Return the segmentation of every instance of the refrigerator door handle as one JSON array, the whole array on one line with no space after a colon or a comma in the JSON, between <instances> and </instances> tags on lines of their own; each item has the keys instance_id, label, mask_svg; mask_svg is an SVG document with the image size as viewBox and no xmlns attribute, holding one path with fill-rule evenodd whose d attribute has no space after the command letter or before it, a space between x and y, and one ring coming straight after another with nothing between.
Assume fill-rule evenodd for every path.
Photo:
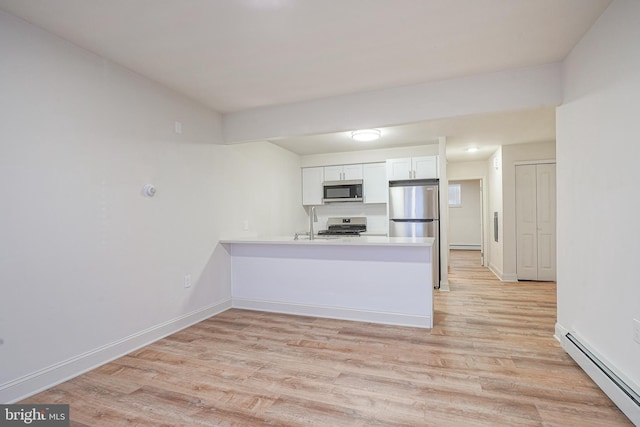
<instances>
[{"instance_id":1,"label":"refrigerator door handle","mask_svg":"<svg viewBox=\"0 0 640 427\"><path fill-rule=\"evenodd\" d=\"M395 219L391 219L389 220L393 222L406 223L425 223L437 221L434 219L400 219L396 218Z\"/></svg>"}]
</instances>

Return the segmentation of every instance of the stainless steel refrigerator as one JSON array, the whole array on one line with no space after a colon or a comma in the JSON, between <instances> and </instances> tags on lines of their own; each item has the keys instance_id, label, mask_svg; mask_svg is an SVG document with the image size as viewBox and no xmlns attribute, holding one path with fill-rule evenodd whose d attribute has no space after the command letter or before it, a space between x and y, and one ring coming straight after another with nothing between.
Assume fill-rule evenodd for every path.
<instances>
[{"instance_id":1,"label":"stainless steel refrigerator","mask_svg":"<svg viewBox=\"0 0 640 427\"><path fill-rule=\"evenodd\" d=\"M439 227L439 201L438 180L413 181L389 181L389 237L434 237L433 256L433 284L435 288L440 288L440 264Z\"/></svg>"}]
</instances>

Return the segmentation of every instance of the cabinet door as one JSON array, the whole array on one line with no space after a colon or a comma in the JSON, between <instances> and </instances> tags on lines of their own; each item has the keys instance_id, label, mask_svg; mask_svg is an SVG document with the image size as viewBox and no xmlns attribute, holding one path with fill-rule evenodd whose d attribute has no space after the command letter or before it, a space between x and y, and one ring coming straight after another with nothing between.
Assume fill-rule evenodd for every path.
<instances>
[{"instance_id":1,"label":"cabinet door","mask_svg":"<svg viewBox=\"0 0 640 427\"><path fill-rule=\"evenodd\" d=\"M352 180L363 179L363 164L353 164L351 165L343 165L343 180Z\"/></svg>"},{"instance_id":2,"label":"cabinet door","mask_svg":"<svg viewBox=\"0 0 640 427\"><path fill-rule=\"evenodd\" d=\"M388 183L387 178L386 163L363 164L363 181L364 203L387 203L387 199Z\"/></svg>"},{"instance_id":3,"label":"cabinet door","mask_svg":"<svg viewBox=\"0 0 640 427\"><path fill-rule=\"evenodd\" d=\"M338 181L342 180L343 172L343 166L326 166L328 167L324 167L324 180L327 181Z\"/></svg>"},{"instance_id":4,"label":"cabinet door","mask_svg":"<svg viewBox=\"0 0 640 427\"><path fill-rule=\"evenodd\" d=\"M413 178L420 179L425 179L438 178L438 156L425 156L423 157L416 157L412 158L412 162Z\"/></svg>"},{"instance_id":5,"label":"cabinet door","mask_svg":"<svg viewBox=\"0 0 640 427\"><path fill-rule=\"evenodd\" d=\"M399 159L390 159L386 161L387 169L387 175L389 181L398 180L405 180L411 178L411 158L403 158Z\"/></svg>"},{"instance_id":6,"label":"cabinet door","mask_svg":"<svg viewBox=\"0 0 640 427\"><path fill-rule=\"evenodd\" d=\"M323 204L323 190L322 186L324 179L324 168L320 167L315 167L311 168L302 168L302 205L319 205Z\"/></svg>"}]
</instances>

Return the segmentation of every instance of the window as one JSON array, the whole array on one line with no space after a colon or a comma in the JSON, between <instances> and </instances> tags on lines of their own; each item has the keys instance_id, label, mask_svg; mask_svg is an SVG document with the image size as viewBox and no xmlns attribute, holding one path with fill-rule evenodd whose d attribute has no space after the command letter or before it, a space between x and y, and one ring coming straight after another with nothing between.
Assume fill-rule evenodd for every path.
<instances>
[{"instance_id":1,"label":"window","mask_svg":"<svg viewBox=\"0 0 640 427\"><path fill-rule=\"evenodd\" d=\"M461 184L449 184L448 188L449 206L450 207L461 207Z\"/></svg>"}]
</instances>

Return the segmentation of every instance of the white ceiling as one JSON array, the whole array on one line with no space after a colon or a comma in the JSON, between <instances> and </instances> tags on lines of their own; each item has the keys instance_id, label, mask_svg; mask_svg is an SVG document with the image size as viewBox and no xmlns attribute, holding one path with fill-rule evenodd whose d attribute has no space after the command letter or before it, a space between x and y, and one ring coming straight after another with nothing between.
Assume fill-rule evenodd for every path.
<instances>
[{"instance_id":1,"label":"white ceiling","mask_svg":"<svg viewBox=\"0 0 640 427\"><path fill-rule=\"evenodd\" d=\"M561 61L608 5L609 0L221 0L0 0L0 9L17 16L154 80L223 113L419 83L480 73ZM478 124L477 139L501 140L500 135L489 136L487 130L501 120L489 116L489 124L477 119L460 119L461 123L423 124L428 131L441 126L447 129L463 129L465 134L475 133L468 126ZM448 137L452 143L462 136L453 133ZM530 133L535 136L548 133L539 129ZM549 125L549 120L539 119L540 124ZM506 122L520 120L508 117Z\"/></svg>"},{"instance_id":2,"label":"white ceiling","mask_svg":"<svg viewBox=\"0 0 640 427\"><path fill-rule=\"evenodd\" d=\"M437 144L439 136L447 136L447 159L451 162L473 161L488 159L499 146L513 144L531 142L546 142L555 140L555 107L528 110L450 118L392 127L379 128L383 133L378 141L364 142L354 141L351 137L351 132L343 132L320 135L274 140L272 142L284 148L302 155L341 152L431 144ZM471 147L479 148L477 152L470 153L465 150Z\"/></svg>"}]
</instances>

